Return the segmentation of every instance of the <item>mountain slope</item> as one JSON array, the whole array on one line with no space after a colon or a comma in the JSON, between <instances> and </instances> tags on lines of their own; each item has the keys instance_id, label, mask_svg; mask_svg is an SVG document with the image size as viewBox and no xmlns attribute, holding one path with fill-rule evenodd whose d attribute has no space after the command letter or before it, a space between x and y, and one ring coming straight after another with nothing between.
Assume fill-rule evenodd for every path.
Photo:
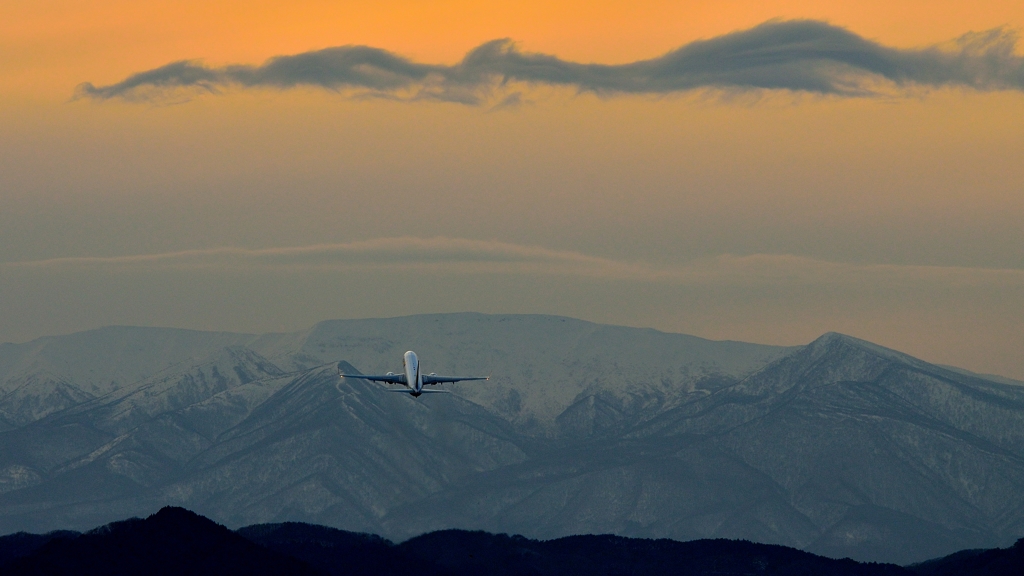
<instances>
[{"instance_id":1,"label":"mountain slope","mask_svg":"<svg viewBox=\"0 0 1024 576\"><path fill-rule=\"evenodd\" d=\"M673 539L730 538L785 545L834 556L908 563L966 548L1006 546L1024 533L1024 388L933 365L847 336L828 334L804 347L784 349L605 326L556 317L458 314L322 323L302 333L253 336L143 330L135 335L142 355L104 373L135 373L140 379L95 391L50 354L63 349L74 359L94 352L113 362L129 342L119 329L98 332L110 350L91 344L79 350L59 339L22 346L19 367L5 382L64 382L85 394L51 410L13 412L0 436L0 532L83 529L128 516L149 514L168 504L186 506L229 525L302 520L399 539L446 528L481 529L551 539L584 532ZM494 374L493 381L450 387L454 394L412 397L384 392L378 384L337 378L338 371L393 371L408 348L419 351L426 370L446 374ZM51 360L40 373L17 372L44 356Z\"/></svg>"},{"instance_id":2,"label":"mountain slope","mask_svg":"<svg viewBox=\"0 0 1024 576\"><path fill-rule=\"evenodd\" d=\"M828 555L907 562L939 555L961 548L1008 544L1023 532L1024 488L1024 389L989 382L952 372L849 337L830 334L738 383L692 400L605 440L557 445L521 464L477 475L419 502L395 510L388 516L388 527L406 535L447 526L514 531L543 539L576 532L609 531L627 535L684 539L715 537L742 538L797 546Z\"/></svg>"},{"instance_id":3,"label":"mountain slope","mask_svg":"<svg viewBox=\"0 0 1024 576\"><path fill-rule=\"evenodd\" d=\"M252 335L160 328L125 327L115 326L60 336L46 337L22 344L0 344L0 393L12 389L8 381L19 376L41 372L49 373L74 384L88 394L99 396L130 385L194 358L207 356L215 350L231 346L243 345L256 338Z\"/></svg>"},{"instance_id":4,"label":"mountain slope","mask_svg":"<svg viewBox=\"0 0 1024 576\"><path fill-rule=\"evenodd\" d=\"M524 459L506 423L479 407L453 396L442 403L421 402L404 395L383 393L361 382L339 381L335 367L307 371L262 403L250 416L218 437L217 443L192 460L186 468L186 478L164 489L169 496L186 495L190 504L235 524L282 518L322 522L352 530L378 531L378 518L397 503L417 499L462 476Z\"/></svg>"},{"instance_id":5,"label":"mountain slope","mask_svg":"<svg viewBox=\"0 0 1024 576\"><path fill-rule=\"evenodd\" d=\"M411 349L419 354L424 370L440 374L461 375L492 375L491 382L456 384L450 388L463 397L499 413L522 430L533 433L554 431L555 418L584 394L602 392L627 404L638 398L646 399L646 409L671 404L700 386L717 386L734 381L788 352L790 348L731 342L718 342L680 334L667 334L653 330L601 325L569 318L534 315L490 315L465 313L426 315L386 319L325 321L305 333L292 336L286 341L276 337L253 343L252 347L281 367L303 368L343 359L369 374L400 370L402 352Z\"/></svg>"},{"instance_id":6,"label":"mountain slope","mask_svg":"<svg viewBox=\"0 0 1024 576\"><path fill-rule=\"evenodd\" d=\"M911 550L933 555L953 549L992 543L1006 545L1024 530L1019 513L1024 501L1024 389L975 380L842 335L826 335L801 351L748 378L745 382L666 417L640 434L704 434L774 480L789 496L791 503L824 532L808 548L823 553L876 557Z\"/></svg>"}]
</instances>

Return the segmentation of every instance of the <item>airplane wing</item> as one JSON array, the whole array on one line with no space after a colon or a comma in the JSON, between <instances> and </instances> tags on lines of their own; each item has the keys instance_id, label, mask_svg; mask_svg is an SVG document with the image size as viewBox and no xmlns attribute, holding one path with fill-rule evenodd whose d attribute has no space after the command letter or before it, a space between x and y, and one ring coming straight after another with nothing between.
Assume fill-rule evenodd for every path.
<instances>
[{"instance_id":1,"label":"airplane wing","mask_svg":"<svg viewBox=\"0 0 1024 576\"><path fill-rule=\"evenodd\" d=\"M351 378L362 379L376 382L380 382L392 384L407 384L406 377L404 374L369 375L343 374L339 373L342 378Z\"/></svg>"},{"instance_id":2,"label":"airplane wing","mask_svg":"<svg viewBox=\"0 0 1024 576\"><path fill-rule=\"evenodd\" d=\"M489 377L454 377L438 376L435 374L422 375L423 385L432 385L442 383L449 383L462 381L485 380L489 380Z\"/></svg>"}]
</instances>

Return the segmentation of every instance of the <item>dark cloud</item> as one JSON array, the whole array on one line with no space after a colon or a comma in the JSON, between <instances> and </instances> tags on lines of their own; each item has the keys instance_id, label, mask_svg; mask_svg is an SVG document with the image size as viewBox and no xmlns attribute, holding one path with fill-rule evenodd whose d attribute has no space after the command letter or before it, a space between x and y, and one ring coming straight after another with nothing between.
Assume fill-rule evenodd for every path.
<instances>
[{"instance_id":1,"label":"dark cloud","mask_svg":"<svg viewBox=\"0 0 1024 576\"><path fill-rule=\"evenodd\" d=\"M306 86L353 92L364 96L406 99L433 99L478 105L510 82L570 87L600 94L666 94L706 88L729 90L775 89L847 96L868 95L895 89L959 86L981 90L1024 90L1024 58L1015 54L1017 33L1004 29L966 35L950 43L921 49L889 48L838 27L816 21L771 21L750 29L688 44L657 58L620 65L584 64L566 61L551 55L521 52L511 40L493 40L474 49L454 66L421 64L378 48L359 46L338 47L272 58L260 66L237 65L215 68L193 61L181 61L130 76L117 84L97 87L88 82L77 87L77 97L147 99L186 89L214 92L229 87L285 89Z\"/></svg>"}]
</instances>

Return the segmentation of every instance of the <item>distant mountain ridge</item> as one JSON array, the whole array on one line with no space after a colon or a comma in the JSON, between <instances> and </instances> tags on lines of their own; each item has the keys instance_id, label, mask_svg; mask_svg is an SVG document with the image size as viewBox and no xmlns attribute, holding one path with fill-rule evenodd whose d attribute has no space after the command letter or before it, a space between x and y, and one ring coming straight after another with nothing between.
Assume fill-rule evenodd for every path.
<instances>
[{"instance_id":1,"label":"distant mountain ridge","mask_svg":"<svg viewBox=\"0 0 1024 576\"><path fill-rule=\"evenodd\" d=\"M230 526L297 520L400 539L452 527L549 539L585 532L681 540L729 538L790 546L829 556L908 563L968 548L1004 547L1024 534L1024 388L933 365L852 337L829 333L804 347L771 347L603 325L557 317L456 314L322 323L301 333L256 335L116 327L0 348L0 533L88 527L174 505L186 506ZM419 398L382 393L377 385L337 379L338 369L376 373L397 369L405 349L415 349L428 372L493 375L492 381L452 386L453 394Z\"/></svg>"},{"instance_id":2,"label":"distant mountain ridge","mask_svg":"<svg viewBox=\"0 0 1024 576\"><path fill-rule=\"evenodd\" d=\"M0 538L0 570L5 574L64 574L113 576L135 574L209 574L214 575L305 574L327 576L423 576L516 575L601 576L619 574L718 576L761 574L780 576L830 575L835 576L1016 576L1024 567L1024 538L1008 549L964 551L910 567L830 559L786 547L731 540L703 540L683 543L669 540L632 539L608 535L579 535L544 542L502 534L449 530L422 535L397 545L380 537L301 523L260 524L232 531L186 509L167 507L147 518L115 522L82 534L65 532L42 535L18 534Z\"/></svg>"},{"instance_id":3,"label":"distant mountain ridge","mask_svg":"<svg viewBox=\"0 0 1024 576\"><path fill-rule=\"evenodd\" d=\"M154 328L110 327L59 337L46 337L25 344L0 344L0 413L21 378L43 373L75 387L75 394L100 397L141 386L145 379L173 378L232 349L254 355L278 372L295 372L342 360L371 373L400 369L401 355L407 349L417 350L430 371L441 373L474 372L494 375L493 386L465 385L454 388L477 403L501 410L504 416L527 425L532 421L546 427L584 388L620 390L633 386L655 395L669 395L721 376L740 377L793 348L710 340L652 330L602 325L568 318L536 315L488 315L467 313L430 315L368 320L331 320L297 333L255 335ZM63 402L37 411L36 418L71 407L75 402Z\"/></svg>"}]
</instances>

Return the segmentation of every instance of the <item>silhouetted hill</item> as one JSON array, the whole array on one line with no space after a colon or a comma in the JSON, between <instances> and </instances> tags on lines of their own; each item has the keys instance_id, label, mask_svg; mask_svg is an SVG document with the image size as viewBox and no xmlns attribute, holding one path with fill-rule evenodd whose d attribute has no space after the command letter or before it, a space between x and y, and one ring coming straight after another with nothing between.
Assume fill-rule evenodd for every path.
<instances>
[{"instance_id":1,"label":"silhouetted hill","mask_svg":"<svg viewBox=\"0 0 1024 576\"><path fill-rule=\"evenodd\" d=\"M101 575L105 576L132 575L255 575L312 575L321 573L299 560L264 548L212 521L182 508L166 507L146 519L133 519L112 523L75 537L51 539L35 551L0 568L7 576L48 574Z\"/></svg>"},{"instance_id":2,"label":"silhouetted hill","mask_svg":"<svg viewBox=\"0 0 1024 576\"><path fill-rule=\"evenodd\" d=\"M262 524L239 528L238 534L273 551L300 559L310 565L334 575L418 574L419 566L412 565L400 554L395 553L394 543L375 535L351 532L312 524L288 522L276 524Z\"/></svg>"},{"instance_id":3,"label":"silhouetted hill","mask_svg":"<svg viewBox=\"0 0 1024 576\"><path fill-rule=\"evenodd\" d=\"M456 574L463 576L503 575L568 576L605 576L622 575L665 576L683 574L696 576L757 574L795 576L830 574L835 576L904 575L909 573L899 566L830 559L782 546L757 544L746 541L717 539L685 542L628 538L609 535L574 536L547 541L535 541L520 536L494 535L488 533L449 530L429 534L410 540L398 546L398 551L421 564L437 566L429 575Z\"/></svg>"},{"instance_id":4,"label":"silhouetted hill","mask_svg":"<svg viewBox=\"0 0 1024 576\"><path fill-rule=\"evenodd\" d=\"M22 532L0 537L0 567L13 560L31 554L52 540L60 538L68 539L78 537L81 533L73 531L55 531L45 534L31 534Z\"/></svg>"},{"instance_id":5,"label":"silhouetted hill","mask_svg":"<svg viewBox=\"0 0 1024 576\"><path fill-rule=\"evenodd\" d=\"M838 576L910 576L911 572L899 566L830 559L786 547L731 540L704 540L689 542L627 538L608 535L583 535L545 541L479 531L445 530L420 536L397 545L376 536L346 532L309 524L286 523L259 525L240 529L238 533L279 553L292 555L317 568L338 576L522 576L607 576L636 574L646 576L678 575L761 575L796 576L828 574Z\"/></svg>"},{"instance_id":6,"label":"silhouetted hill","mask_svg":"<svg viewBox=\"0 0 1024 576\"><path fill-rule=\"evenodd\" d=\"M396 544L377 536L303 523L259 524L233 531L182 508L167 507L147 518L115 522L83 534L62 531L41 535L21 533L0 538L0 574L109 575L133 574L248 575L266 574L356 576L663 576L683 574L690 576L731 575L804 576L1018 576L1024 573L1024 538L1008 549L969 550L908 567L828 558L784 546L759 544L741 540L709 539L684 542L601 535L580 535L545 541L479 531L451 530L437 531Z\"/></svg>"},{"instance_id":7,"label":"silhouetted hill","mask_svg":"<svg viewBox=\"0 0 1024 576\"><path fill-rule=\"evenodd\" d=\"M965 550L946 557L925 562L910 567L913 572L921 576L1019 576L1024 573L1024 539L1020 539L1011 548L984 550Z\"/></svg>"}]
</instances>

